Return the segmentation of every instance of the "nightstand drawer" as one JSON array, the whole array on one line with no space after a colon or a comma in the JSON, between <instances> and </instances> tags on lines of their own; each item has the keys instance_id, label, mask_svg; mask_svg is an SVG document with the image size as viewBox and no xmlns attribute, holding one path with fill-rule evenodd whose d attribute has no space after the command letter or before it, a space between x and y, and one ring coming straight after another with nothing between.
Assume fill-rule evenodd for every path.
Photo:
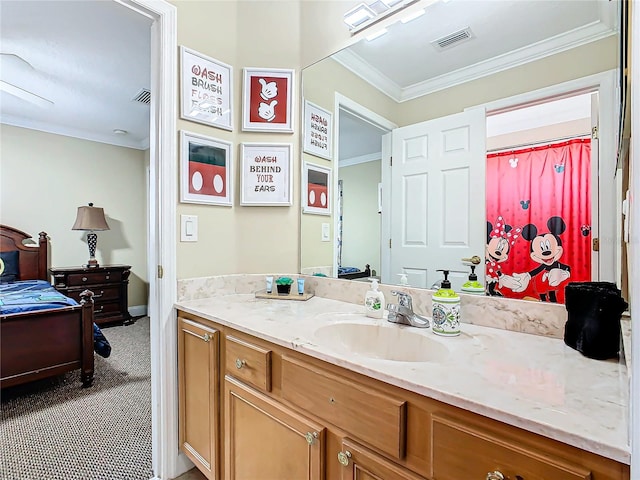
<instances>
[{"instance_id":1,"label":"nightstand drawer","mask_svg":"<svg viewBox=\"0 0 640 480\"><path fill-rule=\"evenodd\" d=\"M226 373L265 391L271 391L271 350L267 350L256 345L250 344L232 336L227 336L225 344L225 368Z\"/></svg>"},{"instance_id":2,"label":"nightstand drawer","mask_svg":"<svg viewBox=\"0 0 640 480\"><path fill-rule=\"evenodd\" d=\"M121 287L118 285L102 287L94 287L88 284L85 288L78 288L70 289L64 293L80 303L81 297L81 293L87 289L94 293L93 299L95 303L107 301L119 300Z\"/></svg>"},{"instance_id":3,"label":"nightstand drawer","mask_svg":"<svg viewBox=\"0 0 640 480\"><path fill-rule=\"evenodd\" d=\"M67 282L68 286L91 285L103 283L116 283L121 281L121 272L117 271L103 271L101 272L84 272L80 274L69 274L67 277Z\"/></svg>"},{"instance_id":4,"label":"nightstand drawer","mask_svg":"<svg viewBox=\"0 0 640 480\"><path fill-rule=\"evenodd\" d=\"M119 303L115 302L109 302L107 303L95 303L94 308L94 314L96 318L107 316L119 316L121 313L121 309Z\"/></svg>"}]
</instances>

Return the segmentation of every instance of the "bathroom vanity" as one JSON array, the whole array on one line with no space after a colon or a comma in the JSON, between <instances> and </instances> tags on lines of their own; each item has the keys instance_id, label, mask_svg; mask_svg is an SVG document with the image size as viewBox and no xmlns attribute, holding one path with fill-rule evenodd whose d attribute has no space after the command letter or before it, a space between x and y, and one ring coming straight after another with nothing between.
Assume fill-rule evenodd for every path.
<instances>
[{"instance_id":1,"label":"bathroom vanity","mask_svg":"<svg viewBox=\"0 0 640 480\"><path fill-rule=\"evenodd\" d=\"M587 359L557 339L465 324L461 337L441 338L428 331L365 317L363 306L316 296L305 302L258 299L251 293L185 300L178 303L178 348L181 449L209 479L424 479L621 480L630 478L627 411L628 381L625 365L614 361L601 362Z\"/></svg>"}]
</instances>

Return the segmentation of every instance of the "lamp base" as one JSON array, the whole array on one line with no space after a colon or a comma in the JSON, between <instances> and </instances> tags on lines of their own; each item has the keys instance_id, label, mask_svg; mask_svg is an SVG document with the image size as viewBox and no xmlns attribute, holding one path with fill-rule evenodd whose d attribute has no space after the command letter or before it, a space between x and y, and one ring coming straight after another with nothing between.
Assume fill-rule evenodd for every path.
<instances>
[{"instance_id":1,"label":"lamp base","mask_svg":"<svg viewBox=\"0 0 640 480\"><path fill-rule=\"evenodd\" d=\"M87 265L86 263L85 267L90 268L95 268L99 267L99 263L98 263L97 259L93 258L94 259L89 259Z\"/></svg>"}]
</instances>

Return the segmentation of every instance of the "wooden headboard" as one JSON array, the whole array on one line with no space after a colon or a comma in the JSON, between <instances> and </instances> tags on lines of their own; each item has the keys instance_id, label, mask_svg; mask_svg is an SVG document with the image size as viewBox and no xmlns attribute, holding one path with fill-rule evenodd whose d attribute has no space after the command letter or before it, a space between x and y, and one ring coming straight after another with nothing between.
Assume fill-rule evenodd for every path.
<instances>
[{"instance_id":1,"label":"wooden headboard","mask_svg":"<svg viewBox=\"0 0 640 480\"><path fill-rule=\"evenodd\" d=\"M49 281L48 264L48 253L49 241L46 232L39 232L39 238L38 245L25 245L24 241L32 238L32 236L12 227L0 225L0 252L19 251L19 266L20 280L39 279Z\"/></svg>"}]
</instances>

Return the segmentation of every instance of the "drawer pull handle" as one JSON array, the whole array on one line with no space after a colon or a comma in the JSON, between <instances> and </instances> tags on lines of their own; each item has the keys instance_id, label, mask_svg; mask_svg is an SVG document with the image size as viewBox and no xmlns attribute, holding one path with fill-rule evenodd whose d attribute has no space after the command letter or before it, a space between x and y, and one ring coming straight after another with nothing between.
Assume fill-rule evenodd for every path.
<instances>
[{"instance_id":1,"label":"drawer pull handle","mask_svg":"<svg viewBox=\"0 0 640 480\"><path fill-rule=\"evenodd\" d=\"M93 298L96 299L94 298L99 298L103 296L104 295L104 291L101 290L99 295L94 294Z\"/></svg>"},{"instance_id":2,"label":"drawer pull handle","mask_svg":"<svg viewBox=\"0 0 640 480\"><path fill-rule=\"evenodd\" d=\"M89 279L86 277L82 277L82 281L85 282Z\"/></svg>"},{"instance_id":3,"label":"drawer pull handle","mask_svg":"<svg viewBox=\"0 0 640 480\"><path fill-rule=\"evenodd\" d=\"M207 333L206 332L202 338L205 342L209 342L211 337L209 337L211 336Z\"/></svg>"},{"instance_id":4,"label":"drawer pull handle","mask_svg":"<svg viewBox=\"0 0 640 480\"><path fill-rule=\"evenodd\" d=\"M109 280L110 278L110 276L108 275L106 275L106 280Z\"/></svg>"},{"instance_id":5,"label":"drawer pull handle","mask_svg":"<svg viewBox=\"0 0 640 480\"><path fill-rule=\"evenodd\" d=\"M313 445L318 437L318 433L314 431L315 432L308 432L305 434L305 438L307 442L309 445Z\"/></svg>"},{"instance_id":6,"label":"drawer pull handle","mask_svg":"<svg viewBox=\"0 0 640 480\"><path fill-rule=\"evenodd\" d=\"M505 480L505 477L500 471L496 470L497 471L487 473L486 480Z\"/></svg>"},{"instance_id":7,"label":"drawer pull handle","mask_svg":"<svg viewBox=\"0 0 640 480\"><path fill-rule=\"evenodd\" d=\"M242 367L246 365L246 361L238 358L237 360L236 358L235 364L237 369L241 369Z\"/></svg>"},{"instance_id":8,"label":"drawer pull handle","mask_svg":"<svg viewBox=\"0 0 640 480\"><path fill-rule=\"evenodd\" d=\"M104 307L104 305L101 305L103 306L99 306L101 307L97 309L94 309L94 313L101 313L103 311Z\"/></svg>"},{"instance_id":9,"label":"drawer pull handle","mask_svg":"<svg viewBox=\"0 0 640 480\"><path fill-rule=\"evenodd\" d=\"M337 456L340 464L345 467L349 465L350 457L351 459L352 455L348 450L344 452L340 451Z\"/></svg>"}]
</instances>

